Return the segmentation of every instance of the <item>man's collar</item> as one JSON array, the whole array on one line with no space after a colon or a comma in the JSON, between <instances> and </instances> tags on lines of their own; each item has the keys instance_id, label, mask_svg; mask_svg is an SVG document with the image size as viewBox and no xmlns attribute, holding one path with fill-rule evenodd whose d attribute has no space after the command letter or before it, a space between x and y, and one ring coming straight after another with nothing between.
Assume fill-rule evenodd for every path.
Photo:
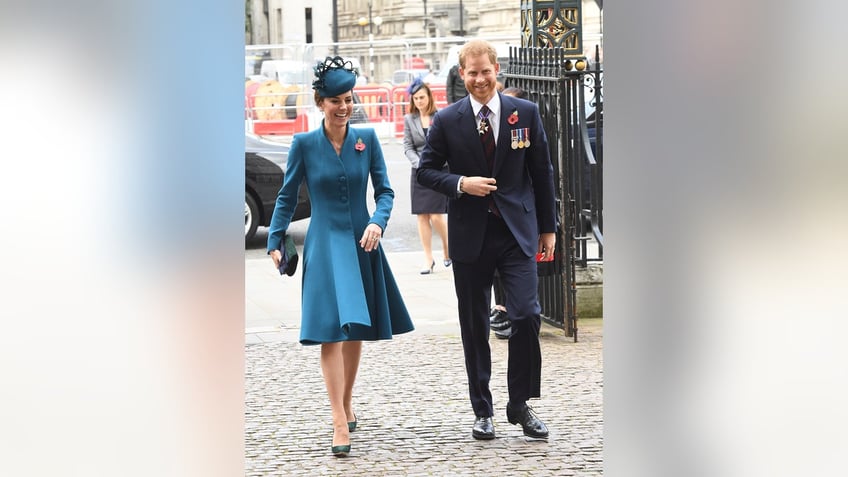
<instances>
[{"instance_id":1,"label":"man's collar","mask_svg":"<svg viewBox=\"0 0 848 477\"><path fill-rule=\"evenodd\" d=\"M496 91L494 95L486 104L489 108L494 116L498 116L499 114L501 103L500 96ZM479 112L483 105L483 104L476 100L477 99L470 95L469 96L470 101L475 117L478 116Z\"/></svg>"}]
</instances>

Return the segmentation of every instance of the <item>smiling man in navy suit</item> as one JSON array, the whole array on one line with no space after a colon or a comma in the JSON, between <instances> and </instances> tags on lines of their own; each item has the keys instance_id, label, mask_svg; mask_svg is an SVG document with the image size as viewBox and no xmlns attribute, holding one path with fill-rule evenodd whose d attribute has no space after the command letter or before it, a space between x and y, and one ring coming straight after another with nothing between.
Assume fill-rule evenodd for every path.
<instances>
[{"instance_id":1,"label":"smiling man in navy suit","mask_svg":"<svg viewBox=\"0 0 848 477\"><path fill-rule=\"evenodd\" d=\"M536 253L542 253L544 261L554 258L556 218L553 173L547 141L537 106L532 102L498 94L496 77L499 71L496 50L487 41L471 40L460 51L460 71L469 95L437 113L431 124L417 174L418 183L449 196L448 221L450 255L452 259L460 324L471 403L476 417L471 435L478 440L495 438L492 395L490 390L491 360L489 341L489 313L493 278L496 269L503 282L511 326L507 379L509 395L506 412L509 423L522 425L523 434L535 438L548 438L548 429L527 405L527 399L540 396L541 354L539 343L540 315Z\"/></svg>"}]
</instances>

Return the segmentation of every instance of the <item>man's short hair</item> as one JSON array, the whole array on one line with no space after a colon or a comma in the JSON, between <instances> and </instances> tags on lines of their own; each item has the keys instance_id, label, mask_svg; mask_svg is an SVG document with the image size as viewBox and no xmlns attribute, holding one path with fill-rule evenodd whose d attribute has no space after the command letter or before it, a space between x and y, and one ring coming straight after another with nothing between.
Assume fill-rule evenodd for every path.
<instances>
[{"instance_id":1,"label":"man's short hair","mask_svg":"<svg viewBox=\"0 0 848 477\"><path fill-rule=\"evenodd\" d=\"M459 61L460 67L465 68L465 64L467 56L474 56L487 55L492 64L497 64L497 52L493 45L491 45L488 41L482 40L470 40L459 50Z\"/></svg>"}]
</instances>

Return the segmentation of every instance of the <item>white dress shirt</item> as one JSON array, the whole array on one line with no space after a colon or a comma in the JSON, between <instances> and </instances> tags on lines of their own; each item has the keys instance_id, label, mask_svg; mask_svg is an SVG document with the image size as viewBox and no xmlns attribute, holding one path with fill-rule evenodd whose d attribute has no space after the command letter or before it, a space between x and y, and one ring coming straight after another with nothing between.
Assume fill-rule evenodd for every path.
<instances>
[{"instance_id":1,"label":"white dress shirt","mask_svg":"<svg viewBox=\"0 0 848 477\"><path fill-rule=\"evenodd\" d=\"M488 117L489 123L492 130L496 146L497 144L499 124L498 119L501 107L500 97L496 92L493 97L486 104L490 110ZM477 126L479 127L481 120L479 117L479 113L483 106L483 103L478 102L474 97L469 95L469 99L474 113ZM462 176L457 183L457 189L458 195L462 195L461 187L462 181L465 176Z\"/></svg>"},{"instance_id":2,"label":"white dress shirt","mask_svg":"<svg viewBox=\"0 0 848 477\"><path fill-rule=\"evenodd\" d=\"M496 146L498 137L500 109L501 109L500 96L496 93L486 104L490 110L488 117L489 121L494 137ZM479 102L472 96L469 97L473 111L476 119L476 123L479 127L481 120L479 117L479 113L484 104Z\"/></svg>"}]
</instances>

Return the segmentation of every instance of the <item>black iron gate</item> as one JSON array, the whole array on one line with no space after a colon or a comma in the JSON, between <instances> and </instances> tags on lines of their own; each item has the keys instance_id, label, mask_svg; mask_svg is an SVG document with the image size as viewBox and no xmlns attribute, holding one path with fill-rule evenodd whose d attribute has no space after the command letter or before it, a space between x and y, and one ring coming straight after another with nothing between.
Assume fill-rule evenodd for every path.
<instances>
[{"instance_id":1,"label":"black iron gate","mask_svg":"<svg viewBox=\"0 0 848 477\"><path fill-rule=\"evenodd\" d=\"M574 58L565 48L511 47L509 65L504 73L505 86L521 88L527 92L530 100L538 104L548 140L556 181L555 185L558 218L556 260L550 263L539 263L539 296L544 321L564 329L567 336L572 336L577 342L577 318L576 309L577 287L575 273L577 267L586 267L587 262L603 259L602 156L603 122L602 72L596 47L594 69L587 69L588 61L584 58ZM591 239L597 244L597 257L589 257L587 242Z\"/></svg>"}]
</instances>

